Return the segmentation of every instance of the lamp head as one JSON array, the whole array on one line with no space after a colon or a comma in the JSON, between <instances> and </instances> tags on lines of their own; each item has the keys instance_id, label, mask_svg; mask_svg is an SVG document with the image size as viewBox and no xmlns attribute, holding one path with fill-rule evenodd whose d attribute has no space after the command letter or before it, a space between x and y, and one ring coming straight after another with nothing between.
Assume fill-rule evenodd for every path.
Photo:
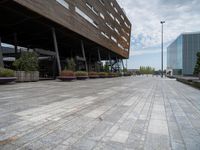
<instances>
[{"instance_id":1,"label":"lamp head","mask_svg":"<svg viewBox=\"0 0 200 150\"><path fill-rule=\"evenodd\" d=\"M164 21L159 22L162 24L163 24L166 22Z\"/></svg>"}]
</instances>

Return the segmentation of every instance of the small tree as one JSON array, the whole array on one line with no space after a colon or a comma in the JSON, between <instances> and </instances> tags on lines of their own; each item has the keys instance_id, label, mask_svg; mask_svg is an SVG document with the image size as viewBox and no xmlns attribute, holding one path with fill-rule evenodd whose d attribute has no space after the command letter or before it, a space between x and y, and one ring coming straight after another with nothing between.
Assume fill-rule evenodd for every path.
<instances>
[{"instance_id":1,"label":"small tree","mask_svg":"<svg viewBox=\"0 0 200 150\"><path fill-rule=\"evenodd\" d=\"M197 61L194 69L194 73L192 74L196 75L199 75L200 73L200 52L198 52L197 55Z\"/></svg>"},{"instance_id":2,"label":"small tree","mask_svg":"<svg viewBox=\"0 0 200 150\"><path fill-rule=\"evenodd\" d=\"M110 71L109 66L107 63L104 65L104 70L105 72L109 72Z\"/></svg>"},{"instance_id":3,"label":"small tree","mask_svg":"<svg viewBox=\"0 0 200 150\"><path fill-rule=\"evenodd\" d=\"M67 59L66 60L67 63L65 69L66 70L76 71L75 70L76 65L74 59L73 58L69 58Z\"/></svg>"},{"instance_id":4,"label":"small tree","mask_svg":"<svg viewBox=\"0 0 200 150\"><path fill-rule=\"evenodd\" d=\"M38 55L34 52L23 52L20 57L20 58L16 60L13 64L13 65L16 69L18 71L27 71L25 72L32 71L37 71L39 67L38 62Z\"/></svg>"},{"instance_id":5,"label":"small tree","mask_svg":"<svg viewBox=\"0 0 200 150\"><path fill-rule=\"evenodd\" d=\"M140 68L140 74L154 74L155 70L156 69L149 66L146 67L142 66Z\"/></svg>"},{"instance_id":6,"label":"small tree","mask_svg":"<svg viewBox=\"0 0 200 150\"><path fill-rule=\"evenodd\" d=\"M125 68L123 70L124 74L126 72L128 72L128 70L129 69Z\"/></svg>"}]
</instances>

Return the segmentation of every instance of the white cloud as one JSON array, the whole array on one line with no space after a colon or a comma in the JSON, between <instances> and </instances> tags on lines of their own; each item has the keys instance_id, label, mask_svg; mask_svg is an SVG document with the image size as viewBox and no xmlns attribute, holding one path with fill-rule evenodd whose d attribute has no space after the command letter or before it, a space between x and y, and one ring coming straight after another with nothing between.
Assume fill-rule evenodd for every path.
<instances>
[{"instance_id":1,"label":"white cloud","mask_svg":"<svg viewBox=\"0 0 200 150\"><path fill-rule=\"evenodd\" d=\"M200 5L199 0L117 0L121 6L125 9L126 13L132 24L132 41L133 39L131 49L138 51L143 51L143 48L147 49L151 47L160 47L161 28L160 21L165 19L166 23L164 26L164 42L169 43L175 39L178 35L184 32L200 31ZM140 52L135 52L138 53Z\"/></svg>"},{"instance_id":2,"label":"white cloud","mask_svg":"<svg viewBox=\"0 0 200 150\"><path fill-rule=\"evenodd\" d=\"M134 56L143 55L150 54L161 53L161 49L159 48L151 48L153 49L149 49L145 50L146 49L132 50L130 52L130 56ZM162 52L166 52L166 48L165 50Z\"/></svg>"}]
</instances>

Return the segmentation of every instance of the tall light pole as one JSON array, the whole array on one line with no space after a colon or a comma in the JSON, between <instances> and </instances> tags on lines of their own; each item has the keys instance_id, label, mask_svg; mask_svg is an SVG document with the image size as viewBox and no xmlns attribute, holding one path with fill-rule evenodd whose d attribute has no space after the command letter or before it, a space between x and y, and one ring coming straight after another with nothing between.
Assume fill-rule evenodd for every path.
<instances>
[{"instance_id":1,"label":"tall light pole","mask_svg":"<svg viewBox=\"0 0 200 150\"><path fill-rule=\"evenodd\" d=\"M163 24L166 22L164 21L159 22L161 23L161 29L162 27L161 31L162 29L161 33L162 31L161 38L161 76L163 79Z\"/></svg>"}]
</instances>

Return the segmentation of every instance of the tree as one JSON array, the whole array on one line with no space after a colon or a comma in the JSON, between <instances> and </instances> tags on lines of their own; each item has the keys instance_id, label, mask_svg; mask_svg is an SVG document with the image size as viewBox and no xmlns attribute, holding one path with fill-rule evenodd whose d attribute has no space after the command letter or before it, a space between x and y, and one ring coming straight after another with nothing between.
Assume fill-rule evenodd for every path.
<instances>
[{"instance_id":1,"label":"tree","mask_svg":"<svg viewBox=\"0 0 200 150\"><path fill-rule=\"evenodd\" d=\"M74 59L72 58L68 58L67 60L66 58L66 63L65 70L68 70L75 71L76 64L75 63Z\"/></svg>"},{"instance_id":2,"label":"tree","mask_svg":"<svg viewBox=\"0 0 200 150\"><path fill-rule=\"evenodd\" d=\"M37 53L33 52L25 52L21 53L21 54L20 58L16 60L13 64L13 66L17 69L15 70L22 71L37 71L39 67L38 61L38 57Z\"/></svg>"},{"instance_id":3,"label":"tree","mask_svg":"<svg viewBox=\"0 0 200 150\"><path fill-rule=\"evenodd\" d=\"M108 63L107 62L104 66L104 70L105 72L109 72L110 71Z\"/></svg>"},{"instance_id":4,"label":"tree","mask_svg":"<svg viewBox=\"0 0 200 150\"><path fill-rule=\"evenodd\" d=\"M155 71L155 69L149 66L143 67L145 66L140 66L140 74L153 74Z\"/></svg>"},{"instance_id":5,"label":"tree","mask_svg":"<svg viewBox=\"0 0 200 150\"><path fill-rule=\"evenodd\" d=\"M196 75L199 75L200 71L200 52L198 52L197 55L197 61L194 69L194 73L192 74Z\"/></svg>"}]
</instances>

